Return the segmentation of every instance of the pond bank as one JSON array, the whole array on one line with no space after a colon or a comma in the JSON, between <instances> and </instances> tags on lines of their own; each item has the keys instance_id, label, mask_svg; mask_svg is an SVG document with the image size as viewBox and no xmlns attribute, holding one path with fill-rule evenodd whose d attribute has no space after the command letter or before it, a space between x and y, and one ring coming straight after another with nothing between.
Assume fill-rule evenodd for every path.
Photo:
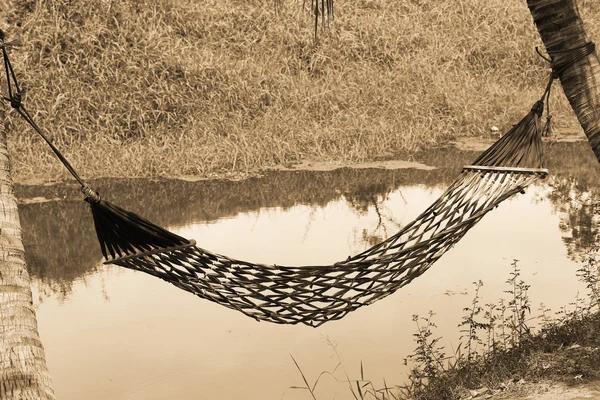
<instances>
[{"instance_id":1,"label":"pond bank","mask_svg":"<svg viewBox=\"0 0 600 400\"><path fill-rule=\"evenodd\" d=\"M524 381L518 382L506 390L498 393L492 394L495 391L485 390L474 390L471 398L474 400L482 399L493 400L600 400L600 381L596 381L585 383L581 383L574 385L568 385L564 383L550 380L533 383Z\"/></svg>"},{"instance_id":2,"label":"pond bank","mask_svg":"<svg viewBox=\"0 0 600 400\"><path fill-rule=\"evenodd\" d=\"M548 400L583 399L600 399L600 340L597 333L600 328L600 315L596 312L581 316L574 313L566 317L558 323L542 328L540 332L526 338L518 347L486 355L474 362L463 362L460 368L451 367L435 376L431 381L420 388L411 395L420 400L433 399L449 399L474 400L478 399L509 400L541 399Z\"/></svg>"},{"instance_id":3,"label":"pond bank","mask_svg":"<svg viewBox=\"0 0 600 400\"><path fill-rule=\"evenodd\" d=\"M271 171L311 171L318 172L331 171L344 168L353 169L373 169L396 170L410 169L421 170L431 170L437 168L460 168L463 163L476 158L478 154L488 148L498 138L490 137L465 137L417 152L406 152L390 157L359 162L346 160L337 161L318 159L303 159L297 162L271 166L267 166L261 169L243 171L227 171L192 174L159 174L148 176L129 175L125 170L119 176L105 175L100 171L89 176L82 176L86 181L102 179L133 179L137 178L156 179L174 179L192 182L211 180L225 180L238 181L260 176ZM32 169L23 169L18 166L13 173L13 179L16 184L33 186L50 185L75 182L59 168L59 175L51 176ZM576 147L582 152L591 154L584 136L581 132L567 131L544 139L545 147L550 152L560 151L560 145L567 143L577 143ZM62 168L58 161L54 159L49 159L53 167Z\"/></svg>"}]
</instances>

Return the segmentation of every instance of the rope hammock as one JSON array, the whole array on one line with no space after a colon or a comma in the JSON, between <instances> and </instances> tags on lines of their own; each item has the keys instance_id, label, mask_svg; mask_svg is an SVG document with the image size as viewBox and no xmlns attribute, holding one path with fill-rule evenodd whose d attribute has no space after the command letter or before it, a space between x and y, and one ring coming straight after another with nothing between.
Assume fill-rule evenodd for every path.
<instances>
[{"instance_id":1,"label":"rope hammock","mask_svg":"<svg viewBox=\"0 0 600 400\"><path fill-rule=\"evenodd\" d=\"M543 107L540 100L522 121L478 158L472 166L464 167L457 180L429 208L403 229L383 242L361 253L333 265L313 266L289 266L256 264L230 258L198 247L195 243L158 227L142 218L100 199L88 197L103 255L108 262L158 277L182 289L260 320L283 324L303 323L312 326L318 326L328 321L342 318L351 311L386 297L422 274L486 214L511 195L521 192L538 178L546 176L547 170L541 168L541 130L539 120Z\"/></svg>"},{"instance_id":2,"label":"rope hammock","mask_svg":"<svg viewBox=\"0 0 600 400\"><path fill-rule=\"evenodd\" d=\"M422 274L489 212L505 200L547 175L542 163L541 138L543 130L540 120L555 74L551 77L543 96L523 119L476 159L472 165L464 167L457 179L430 207L396 234L361 253L332 265L304 266L289 266L256 264L213 253L196 245L195 241L186 239L166 230L135 214L104 200L83 182L73 168L35 123L21 102L20 90L3 42L4 36L0 30L0 40L8 84L9 97L5 98L48 144L79 183L91 209L101 250L106 262L156 276L182 289L260 320L283 324L302 324L318 326L328 321L340 319L350 312L388 296ZM593 45L577 53L580 59L593 51Z\"/></svg>"}]
</instances>

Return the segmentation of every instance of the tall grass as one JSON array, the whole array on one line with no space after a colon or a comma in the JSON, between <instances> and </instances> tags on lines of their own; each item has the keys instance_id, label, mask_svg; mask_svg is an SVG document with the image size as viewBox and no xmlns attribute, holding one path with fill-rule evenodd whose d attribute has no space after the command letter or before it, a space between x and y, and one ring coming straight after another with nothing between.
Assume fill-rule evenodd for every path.
<instances>
[{"instance_id":1,"label":"tall grass","mask_svg":"<svg viewBox=\"0 0 600 400\"><path fill-rule=\"evenodd\" d=\"M533 48L540 43L524 1L484 0L419 1L366 0L336 3L336 20L320 33L318 43L313 39L314 17L300 2L278 1L236 0L154 0L118 1L114 0L56 1L0 0L0 22L11 38L18 38L23 46L12 51L13 64L27 92L25 101L40 125L52 133L56 143L86 177L115 176L163 176L250 173L267 166L290 164L305 158L347 162L384 158L437 145L455 137L486 134L492 124L505 130L517 121L541 94L548 70ZM45 146L24 123L12 116L8 122L16 180L65 178L66 174ZM576 126L568 107L556 90L554 102L556 126ZM600 9L594 2L584 2L581 9L587 22L598 20ZM593 37L598 31L596 24L588 25Z\"/></svg>"}]
</instances>

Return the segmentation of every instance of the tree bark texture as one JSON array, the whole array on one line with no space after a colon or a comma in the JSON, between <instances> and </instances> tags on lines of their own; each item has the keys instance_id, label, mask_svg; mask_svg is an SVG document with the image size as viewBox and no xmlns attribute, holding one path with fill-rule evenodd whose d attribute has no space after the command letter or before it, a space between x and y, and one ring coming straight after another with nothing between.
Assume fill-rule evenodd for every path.
<instances>
[{"instance_id":1,"label":"tree bark texture","mask_svg":"<svg viewBox=\"0 0 600 400\"><path fill-rule=\"evenodd\" d=\"M25 261L19 217L10 174L10 164L6 145L5 118L5 109L0 106L0 399L5 400L37 399L46 400L55 399L50 377L46 364L44 350L38 333L36 315L32 300L30 281Z\"/></svg>"},{"instance_id":2,"label":"tree bark texture","mask_svg":"<svg viewBox=\"0 0 600 400\"><path fill-rule=\"evenodd\" d=\"M573 63L564 69L560 77L563 89L578 119L599 162L600 162L600 65L596 51ZM559 64L571 55L568 50L577 48L587 43L588 39L577 7L576 0L526 0L539 33L548 53L555 56L554 63Z\"/></svg>"}]
</instances>

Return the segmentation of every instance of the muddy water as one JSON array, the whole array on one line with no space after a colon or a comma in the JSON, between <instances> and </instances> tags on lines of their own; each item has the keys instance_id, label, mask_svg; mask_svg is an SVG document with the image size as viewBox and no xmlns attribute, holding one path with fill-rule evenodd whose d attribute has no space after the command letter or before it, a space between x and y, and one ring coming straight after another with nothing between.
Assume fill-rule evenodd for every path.
<instances>
[{"instance_id":1,"label":"muddy water","mask_svg":"<svg viewBox=\"0 0 600 400\"><path fill-rule=\"evenodd\" d=\"M556 311L586 292L576 276L581 257L597 242L598 232L593 208L581 205L598 199L599 168L585 143L548 145L546 156L552 176L489 214L425 274L390 297L316 329L300 326L282 326L251 320L245 316L189 294L151 276L102 264L89 214L74 186L17 187L27 256L33 280L39 327L57 395L61 399L310 399L308 391L291 388L305 384L290 355L294 357L311 384L322 371L335 371L322 376L316 388L317 399L348 399L353 397L344 380L346 372L351 379L359 379L362 362L365 377L379 387L403 382L407 370L402 361L414 348L412 315L425 316L431 309L447 354L458 346L463 308L471 304L474 281L483 280L482 303L496 302L504 296L513 260L517 259L522 278L529 284L534 315L541 303ZM477 154L440 151L422 156L420 162L439 167L434 170L342 170L323 172L283 172L241 182L117 181L93 182L105 197L199 243L204 248L248 261L284 264L332 263L362 250L396 232L431 203L455 177L461 164L468 164Z\"/></svg>"}]
</instances>

